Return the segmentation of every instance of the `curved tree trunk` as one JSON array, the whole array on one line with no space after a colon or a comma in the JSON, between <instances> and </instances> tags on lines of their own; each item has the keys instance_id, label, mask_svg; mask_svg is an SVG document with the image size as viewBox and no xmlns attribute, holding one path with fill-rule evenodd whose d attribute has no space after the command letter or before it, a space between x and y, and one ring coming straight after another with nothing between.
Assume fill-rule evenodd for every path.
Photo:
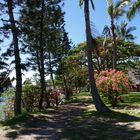
<instances>
[{"instance_id":1,"label":"curved tree trunk","mask_svg":"<svg viewBox=\"0 0 140 140\"><path fill-rule=\"evenodd\" d=\"M89 9L89 0L84 0L85 4L84 2L85 6L84 4L85 7L84 8L85 17L86 31L87 49L86 47L88 62L88 68L89 80L89 84L91 89L91 93L95 106L97 110L97 111L101 112L105 112L110 111L105 105L100 98L100 96L99 96L95 81L94 76L93 62L92 59L92 40L91 33L90 24Z\"/></svg>"},{"instance_id":2,"label":"curved tree trunk","mask_svg":"<svg viewBox=\"0 0 140 140\"><path fill-rule=\"evenodd\" d=\"M20 54L18 42L18 33L16 25L15 26L15 21L13 13L13 9L14 5L13 4L13 0L8 0L7 3L8 9L9 21L11 25L12 34L13 38L14 50L15 59L15 63L16 79L16 85L15 100L15 105L14 109L15 115L21 114L21 101L22 85L22 81L21 66Z\"/></svg>"}]
</instances>

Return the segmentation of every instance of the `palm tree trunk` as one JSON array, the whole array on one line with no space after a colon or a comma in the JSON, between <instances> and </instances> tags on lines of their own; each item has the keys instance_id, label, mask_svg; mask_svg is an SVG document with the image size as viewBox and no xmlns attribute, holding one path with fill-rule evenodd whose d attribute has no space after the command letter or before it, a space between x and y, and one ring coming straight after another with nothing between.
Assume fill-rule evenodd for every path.
<instances>
[{"instance_id":1,"label":"palm tree trunk","mask_svg":"<svg viewBox=\"0 0 140 140\"><path fill-rule=\"evenodd\" d=\"M16 78L16 85L15 100L15 105L14 109L15 115L21 114L21 101L22 85L22 81L21 66L20 54L19 50L18 39L18 33L17 28L15 24L15 21L13 13L13 6L14 8L13 2L12 0L8 0L7 2L8 8L9 19L11 26L12 33L13 39L14 48L15 62Z\"/></svg>"},{"instance_id":2,"label":"palm tree trunk","mask_svg":"<svg viewBox=\"0 0 140 140\"><path fill-rule=\"evenodd\" d=\"M101 112L105 112L110 111L105 105L100 98L100 96L99 96L95 81L94 74L93 64L92 57L92 40L91 33L90 24L89 9L89 0L85 0L84 2L85 2L84 12L85 14L86 33L87 47L87 49L86 47L88 62L88 68L89 80L89 84L91 89L91 93L95 106L97 110L97 111Z\"/></svg>"},{"instance_id":3,"label":"palm tree trunk","mask_svg":"<svg viewBox=\"0 0 140 140\"><path fill-rule=\"evenodd\" d=\"M117 47L116 40L115 27L113 20L111 22L111 27L113 40L113 69L116 69L116 66L117 62L116 64L117 60Z\"/></svg>"}]
</instances>

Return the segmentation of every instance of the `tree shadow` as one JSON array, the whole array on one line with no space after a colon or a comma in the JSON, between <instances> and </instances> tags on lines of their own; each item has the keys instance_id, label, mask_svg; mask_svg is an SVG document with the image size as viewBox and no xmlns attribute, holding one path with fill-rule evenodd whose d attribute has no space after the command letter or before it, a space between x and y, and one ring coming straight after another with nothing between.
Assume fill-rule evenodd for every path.
<instances>
[{"instance_id":1,"label":"tree shadow","mask_svg":"<svg viewBox=\"0 0 140 140\"><path fill-rule=\"evenodd\" d=\"M84 113L84 114L78 117L79 116L76 117L68 123L67 127L63 129L63 136L65 139L72 140L78 140L76 139L85 140L91 140L95 139L100 140L125 140L123 139L130 140L139 140L140 138L140 118L123 113L117 112L101 113L95 112L97 111L93 111L89 113ZM139 129L137 129L137 126L135 126L138 122L139 124Z\"/></svg>"},{"instance_id":2,"label":"tree shadow","mask_svg":"<svg viewBox=\"0 0 140 140\"><path fill-rule=\"evenodd\" d=\"M134 122L135 124L140 122L140 118L136 117L123 113L116 112L104 113L99 113L95 111L93 111L87 112L87 106L90 104L86 103L72 103L67 105L63 105L54 109L50 109L46 114L35 116L31 115L27 115L18 118L12 122L11 120L11 123L5 123L4 125L9 127L13 131L8 131L6 135L7 138L13 139L17 139L21 136L25 136L28 135L29 137L32 136L37 140L41 139L56 140L91 140L95 139L108 140L119 140L128 139L126 140L140 139L140 129L138 130L134 127L132 127Z\"/></svg>"}]
</instances>

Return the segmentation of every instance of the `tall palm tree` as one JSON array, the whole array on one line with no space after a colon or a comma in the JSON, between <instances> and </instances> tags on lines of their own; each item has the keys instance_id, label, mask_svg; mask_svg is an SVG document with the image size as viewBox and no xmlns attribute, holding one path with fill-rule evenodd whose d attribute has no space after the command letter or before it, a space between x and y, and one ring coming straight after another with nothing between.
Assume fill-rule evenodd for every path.
<instances>
[{"instance_id":1,"label":"tall palm tree","mask_svg":"<svg viewBox=\"0 0 140 140\"><path fill-rule=\"evenodd\" d=\"M86 26L86 33L87 47L86 49L87 53L86 51L88 62L88 70L89 80L89 84L91 89L91 93L95 106L97 110L97 111L101 112L105 112L110 111L105 105L102 101L99 95L96 85L94 75L94 71L92 57L92 39L91 32L90 23L89 8L89 0L80 0L79 3L80 1L80 6L84 5L85 22ZM94 4L92 0L90 0L93 10L94 8Z\"/></svg>"},{"instance_id":2,"label":"tall palm tree","mask_svg":"<svg viewBox=\"0 0 140 140\"><path fill-rule=\"evenodd\" d=\"M113 0L107 0L107 5L108 5L107 9L110 19L111 24L111 28L113 43L113 68L116 69L116 63L117 59L116 61L117 55L117 46L116 41L115 26L115 20L117 19L125 13L124 8L124 4L125 6L127 1L128 3L128 0L119 0L118 2L114 3Z\"/></svg>"},{"instance_id":3,"label":"tall palm tree","mask_svg":"<svg viewBox=\"0 0 140 140\"><path fill-rule=\"evenodd\" d=\"M130 21L132 18L134 18L137 13L140 13L140 0L136 0L135 1L133 0L133 2L129 9L127 13L127 16ZM132 0L131 0L132 1Z\"/></svg>"}]
</instances>

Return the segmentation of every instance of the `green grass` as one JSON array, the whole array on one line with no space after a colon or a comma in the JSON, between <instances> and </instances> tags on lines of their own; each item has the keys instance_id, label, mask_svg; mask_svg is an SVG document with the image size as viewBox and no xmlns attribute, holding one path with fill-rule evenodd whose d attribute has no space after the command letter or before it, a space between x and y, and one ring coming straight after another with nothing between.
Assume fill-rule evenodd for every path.
<instances>
[{"instance_id":1,"label":"green grass","mask_svg":"<svg viewBox=\"0 0 140 140\"><path fill-rule=\"evenodd\" d=\"M140 105L140 92L130 92L132 93L122 95L123 99L124 97L124 102L125 104L136 105Z\"/></svg>"},{"instance_id":2,"label":"green grass","mask_svg":"<svg viewBox=\"0 0 140 140\"><path fill-rule=\"evenodd\" d=\"M125 103L119 103L119 106L128 106L126 105L134 106L138 105L139 107L140 103L140 92L130 92L132 93L122 95L124 102ZM81 92L83 93L78 93L73 95L69 101L66 101L66 103L79 102L85 102L92 103L92 101L93 103L92 98L89 92ZM101 94L101 97L106 104L106 105L110 106L110 104L108 102L107 98L102 96Z\"/></svg>"},{"instance_id":3,"label":"green grass","mask_svg":"<svg viewBox=\"0 0 140 140\"><path fill-rule=\"evenodd\" d=\"M73 119L69 121L67 127L64 128L63 131L64 140L91 140L95 139L100 140L132 140L130 139L138 140L140 139L140 135L139 130L130 127L130 124L133 125L137 124L137 122L140 122L140 113L133 109L130 110L125 108L126 106L132 107L130 106L135 107L136 104L138 108L139 106L140 108L140 93L132 93L124 95L123 94L124 99L124 103L120 103L121 108L116 109L112 110L115 112L103 113L101 113L97 112L93 106L91 104L91 107L77 116L73 118ZM82 93L81 96L78 94L74 96L73 100L70 101L72 102L76 101L80 102L81 99L85 102L89 101L89 98L91 98L88 93Z\"/></svg>"},{"instance_id":4,"label":"green grass","mask_svg":"<svg viewBox=\"0 0 140 140\"><path fill-rule=\"evenodd\" d=\"M10 126L18 124L18 125L23 126L28 122L26 121L28 121L34 117L38 117L43 115L47 113L47 111L36 111L38 112L30 113L24 113L20 115L16 116L15 116L4 121L0 121L0 127L6 126Z\"/></svg>"},{"instance_id":5,"label":"green grass","mask_svg":"<svg viewBox=\"0 0 140 140\"><path fill-rule=\"evenodd\" d=\"M73 103L78 102L76 103L81 102L85 102L92 103L93 102L91 96L89 92L84 92L80 93L76 93L69 99L71 100L66 101L66 104L71 103Z\"/></svg>"},{"instance_id":6,"label":"green grass","mask_svg":"<svg viewBox=\"0 0 140 140\"><path fill-rule=\"evenodd\" d=\"M20 115L19 115L12 118L8 119L5 121L0 121L0 125L2 126L9 125L16 125L14 124L20 123L21 125L25 123L24 122L28 120L28 119L32 116L27 113L24 114Z\"/></svg>"}]
</instances>

